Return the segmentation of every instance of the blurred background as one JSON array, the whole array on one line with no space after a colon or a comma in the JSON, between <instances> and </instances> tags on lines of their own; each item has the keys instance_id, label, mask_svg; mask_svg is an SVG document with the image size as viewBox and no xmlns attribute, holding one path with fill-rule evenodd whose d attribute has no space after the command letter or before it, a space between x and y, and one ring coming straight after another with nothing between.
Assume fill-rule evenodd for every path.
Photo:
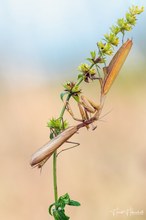
<instances>
[{"instance_id":1,"label":"blurred background","mask_svg":"<svg viewBox=\"0 0 146 220\"><path fill-rule=\"evenodd\" d=\"M47 122L52 116L58 117L62 104L59 95L63 89L62 84L67 80L74 80L78 74L77 68L89 55L90 51L96 49L96 44L116 21L119 18L124 17L125 13L132 4L146 6L146 1L106 0L102 1L88 0L73 1L45 0L7 0L1 1L0 12L0 100L1 104L0 111L0 171L1 175L0 188L0 219L9 220L27 219L40 220L52 219L46 210L53 201L52 170L52 158L48 161L40 174L39 170L30 168L29 162L32 153L49 140L49 130L46 126ZM80 142L79 147L61 154L58 160L58 174L59 196L68 192L74 200L78 200L82 204L80 208L69 207L67 213L72 219L97 220L121 220L125 219L140 220L146 219L146 137L145 133L146 127L146 42L146 30L145 26L146 16L145 12L138 17L137 26L126 36L134 39L134 44L129 56L117 79L108 95L102 115L111 112L98 122L98 127L94 132L83 129L71 139ZM89 85L84 84L82 87L89 97L95 100L96 83ZM125 215L127 209L135 212L143 211L143 215ZM125 213L113 216L116 209ZM70 124L74 123L66 113L65 117L70 120Z\"/></svg>"}]
</instances>

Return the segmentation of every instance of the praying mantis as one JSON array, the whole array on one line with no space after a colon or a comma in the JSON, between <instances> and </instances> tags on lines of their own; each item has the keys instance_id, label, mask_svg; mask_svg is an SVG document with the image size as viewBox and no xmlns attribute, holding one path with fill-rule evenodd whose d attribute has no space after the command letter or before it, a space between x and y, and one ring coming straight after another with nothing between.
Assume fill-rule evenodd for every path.
<instances>
[{"instance_id":1,"label":"praying mantis","mask_svg":"<svg viewBox=\"0 0 146 220\"><path fill-rule=\"evenodd\" d=\"M91 100L82 95L81 97L80 95L80 101L78 102L78 106L82 119L77 119L74 115L72 111L68 102L65 103L66 107L66 109L75 120L80 121L80 123L74 126L69 127L63 131L34 153L31 158L30 164L32 167L36 167L41 168L47 160L51 157L53 153L67 141L75 134L76 134L79 129L83 127L89 128L89 126L91 123L93 131L97 127L93 125L93 121L98 121L100 115L102 110L105 98L107 94L111 87L111 86L119 72L125 61L131 49L132 45L132 40L128 39L119 49L112 59L108 66L103 68L104 75L103 79L100 80L101 90L100 103L99 105L95 103Z\"/></svg>"},{"instance_id":2,"label":"praying mantis","mask_svg":"<svg viewBox=\"0 0 146 220\"><path fill-rule=\"evenodd\" d=\"M74 119L78 121L82 121L83 122L77 125L73 126L72 126L66 129L42 147L33 154L31 159L31 163L30 163L32 167L37 166L39 167L37 168L41 168L44 164L58 148L74 135L79 129L86 126L86 127L90 124L92 124L96 119L97 121L97 113L99 110L99 106L96 110L95 107L95 106L91 101L92 105L91 106L87 105L87 99L85 103L85 96L84 98L84 105L86 109L86 111L90 112L94 110L94 114L95 113L93 117L86 119L85 118L82 120L74 118L74 115L72 115ZM71 115L72 114L71 109L68 104L66 104L68 109L67 109ZM83 112L83 107L82 110ZM83 100L83 97L82 98ZM87 112L86 113L87 115Z\"/></svg>"}]
</instances>

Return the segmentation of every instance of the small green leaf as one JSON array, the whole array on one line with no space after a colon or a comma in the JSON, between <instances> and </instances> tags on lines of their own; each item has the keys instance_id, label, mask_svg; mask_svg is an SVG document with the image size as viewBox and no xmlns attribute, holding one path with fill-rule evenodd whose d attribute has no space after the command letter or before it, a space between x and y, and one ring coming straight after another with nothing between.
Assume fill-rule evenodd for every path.
<instances>
[{"instance_id":1,"label":"small green leaf","mask_svg":"<svg viewBox=\"0 0 146 220\"><path fill-rule=\"evenodd\" d=\"M59 212L55 210L54 212L53 210L53 215L55 220L62 220L62 219Z\"/></svg>"},{"instance_id":2,"label":"small green leaf","mask_svg":"<svg viewBox=\"0 0 146 220\"><path fill-rule=\"evenodd\" d=\"M93 60L96 58L96 51L91 51L90 53Z\"/></svg>"},{"instance_id":3,"label":"small green leaf","mask_svg":"<svg viewBox=\"0 0 146 220\"><path fill-rule=\"evenodd\" d=\"M61 203L68 204L70 202L70 198L68 193L66 193L66 194L60 197L59 196L58 203L60 204Z\"/></svg>"},{"instance_id":4,"label":"small green leaf","mask_svg":"<svg viewBox=\"0 0 146 220\"><path fill-rule=\"evenodd\" d=\"M55 210L53 213L53 215L55 219L56 220L69 220L70 218L69 217L65 215L64 210Z\"/></svg>"},{"instance_id":5,"label":"small green leaf","mask_svg":"<svg viewBox=\"0 0 146 220\"><path fill-rule=\"evenodd\" d=\"M63 97L68 94L68 91L64 91L66 92L62 92L60 95L61 100L63 101Z\"/></svg>"},{"instance_id":6,"label":"small green leaf","mask_svg":"<svg viewBox=\"0 0 146 220\"><path fill-rule=\"evenodd\" d=\"M75 85L72 89L72 93L80 93L81 90L80 90L79 86Z\"/></svg>"},{"instance_id":7,"label":"small green leaf","mask_svg":"<svg viewBox=\"0 0 146 220\"><path fill-rule=\"evenodd\" d=\"M85 59L87 60L92 64L94 64L94 60L90 58Z\"/></svg>"},{"instance_id":8,"label":"small green leaf","mask_svg":"<svg viewBox=\"0 0 146 220\"><path fill-rule=\"evenodd\" d=\"M55 220L61 220L60 216L59 216L58 212L54 211L53 214Z\"/></svg>"},{"instance_id":9,"label":"small green leaf","mask_svg":"<svg viewBox=\"0 0 146 220\"><path fill-rule=\"evenodd\" d=\"M73 206L80 206L81 204L79 202L72 200L71 199L68 205Z\"/></svg>"},{"instance_id":10,"label":"small green leaf","mask_svg":"<svg viewBox=\"0 0 146 220\"><path fill-rule=\"evenodd\" d=\"M78 74L78 79L83 78L83 74Z\"/></svg>"},{"instance_id":11,"label":"small green leaf","mask_svg":"<svg viewBox=\"0 0 146 220\"><path fill-rule=\"evenodd\" d=\"M79 102L79 97L80 96L76 95L71 96L74 98L76 102Z\"/></svg>"},{"instance_id":12,"label":"small green leaf","mask_svg":"<svg viewBox=\"0 0 146 220\"><path fill-rule=\"evenodd\" d=\"M53 139L54 137L53 133L50 133L50 139Z\"/></svg>"},{"instance_id":13,"label":"small green leaf","mask_svg":"<svg viewBox=\"0 0 146 220\"><path fill-rule=\"evenodd\" d=\"M60 218L60 220L69 220L71 218L69 217L66 215L65 214L65 213L62 211L59 212Z\"/></svg>"},{"instance_id":14,"label":"small green leaf","mask_svg":"<svg viewBox=\"0 0 146 220\"><path fill-rule=\"evenodd\" d=\"M50 205L48 209L49 214L52 215L53 215L52 212L52 207L56 204L54 203Z\"/></svg>"}]
</instances>

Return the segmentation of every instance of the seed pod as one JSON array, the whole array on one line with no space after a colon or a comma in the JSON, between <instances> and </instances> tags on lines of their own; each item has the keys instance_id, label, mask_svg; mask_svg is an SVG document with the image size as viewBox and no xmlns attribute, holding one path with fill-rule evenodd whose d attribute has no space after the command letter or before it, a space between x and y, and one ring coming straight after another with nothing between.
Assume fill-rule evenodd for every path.
<instances>
[{"instance_id":1,"label":"seed pod","mask_svg":"<svg viewBox=\"0 0 146 220\"><path fill-rule=\"evenodd\" d=\"M105 77L102 88L102 94L105 95L106 95L115 79L124 63L129 53L133 43L131 39L130 41L129 38L119 49L112 59L108 67L106 68L104 68L104 74L106 70L106 72Z\"/></svg>"},{"instance_id":2,"label":"seed pod","mask_svg":"<svg viewBox=\"0 0 146 220\"><path fill-rule=\"evenodd\" d=\"M51 140L49 142L39 149L32 155L30 164L32 167L37 166L38 166L38 168L42 167L42 166L60 146L65 142L74 134L78 131L78 127L76 126L71 126L65 130L57 136Z\"/></svg>"}]
</instances>

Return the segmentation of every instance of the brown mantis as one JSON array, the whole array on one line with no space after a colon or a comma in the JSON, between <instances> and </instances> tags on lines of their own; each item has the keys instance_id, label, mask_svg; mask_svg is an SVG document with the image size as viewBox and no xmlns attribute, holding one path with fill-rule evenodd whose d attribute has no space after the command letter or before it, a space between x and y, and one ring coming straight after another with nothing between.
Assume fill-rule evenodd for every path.
<instances>
[{"instance_id":1,"label":"brown mantis","mask_svg":"<svg viewBox=\"0 0 146 220\"><path fill-rule=\"evenodd\" d=\"M87 120L82 120L82 123L79 124L75 126L72 126L66 129L42 147L33 154L31 160L31 166L38 166L38 168L41 168L44 164L58 148L74 135L81 127L86 127L90 124L97 120L97 114L94 115L94 116ZM86 108L88 108L87 106L86 104ZM75 120L79 120L81 119L77 119ZM99 111L99 108L98 109Z\"/></svg>"},{"instance_id":2,"label":"brown mantis","mask_svg":"<svg viewBox=\"0 0 146 220\"><path fill-rule=\"evenodd\" d=\"M105 72L104 78L100 81L101 87L101 91L100 104L98 105L96 104L92 101L83 96L80 97L80 102L79 100L78 105L82 119L76 119L70 107L68 102L65 103L66 107L66 108L70 114L75 120L80 121L79 125L72 126L66 129L61 133L55 137L42 147L33 154L31 160L30 165L33 167L38 166L36 167L41 168L44 164L51 156L56 150L72 137L79 129L83 127L87 127L91 124L93 125L93 122L98 120L102 110L106 94L107 94L112 84L120 70L126 59L129 53L132 46L132 40L127 40L120 48L115 55L111 61L108 67L103 68L104 74ZM93 129L97 128L93 126Z\"/></svg>"}]
</instances>

